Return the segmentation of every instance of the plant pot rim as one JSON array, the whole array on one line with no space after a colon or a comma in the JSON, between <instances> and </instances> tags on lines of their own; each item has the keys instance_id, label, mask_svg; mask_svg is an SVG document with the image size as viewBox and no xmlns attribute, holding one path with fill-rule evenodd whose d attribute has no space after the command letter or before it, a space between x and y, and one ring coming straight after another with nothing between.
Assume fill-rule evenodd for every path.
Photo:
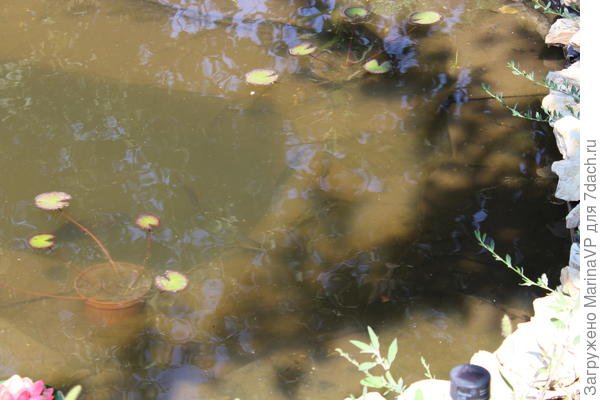
<instances>
[{"instance_id":1,"label":"plant pot rim","mask_svg":"<svg viewBox=\"0 0 600 400\"><path fill-rule=\"evenodd\" d=\"M113 269L113 265L109 262L104 262L89 266L77 275L74 282L74 287L77 293L85 302L88 306L99 309L110 310L116 310L128 308L135 306L143 302L145 295L151 290L152 281L147 277L147 284L142 289L143 293L131 298L120 301L108 300L102 300L86 294L84 289L81 286L82 281L90 274L98 270L105 269ZM128 270L137 272L139 277L144 277L146 269L144 266L122 261L113 261L117 267L123 267Z\"/></svg>"}]
</instances>

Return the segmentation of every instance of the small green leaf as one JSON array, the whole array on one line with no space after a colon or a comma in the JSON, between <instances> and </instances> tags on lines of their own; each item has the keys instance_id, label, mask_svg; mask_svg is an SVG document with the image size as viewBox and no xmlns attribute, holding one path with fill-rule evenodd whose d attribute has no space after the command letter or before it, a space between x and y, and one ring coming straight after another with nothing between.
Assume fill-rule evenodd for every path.
<instances>
[{"instance_id":1,"label":"small green leaf","mask_svg":"<svg viewBox=\"0 0 600 400\"><path fill-rule=\"evenodd\" d=\"M563 329L567 326L565 322L558 318L552 317L550 320L554 326L558 329Z\"/></svg>"},{"instance_id":2,"label":"small green leaf","mask_svg":"<svg viewBox=\"0 0 600 400\"><path fill-rule=\"evenodd\" d=\"M368 387L375 388L381 388L386 386L386 381L383 377L379 376L370 376L365 378L360 381L361 385Z\"/></svg>"},{"instance_id":3,"label":"small green leaf","mask_svg":"<svg viewBox=\"0 0 600 400\"><path fill-rule=\"evenodd\" d=\"M76 400L79 396L82 390L82 389L81 385L78 385L69 390L69 391L65 397L65 400Z\"/></svg>"},{"instance_id":4,"label":"small green leaf","mask_svg":"<svg viewBox=\"0 0 600 400\"><path fill-rule=\"evenodd\" d=\"M384 62L380 64L377 60L373 59L364 64L363 67L367 72L374 74L381 74L386 73L390 71L392 67L392 65L390 61L384 61Z\"/></svg>"},{"instance_id":5,"label":"small green leaf","mask_svg":"<svg viewBox=\"0 0 600 400\"><path fill-rule=\"evenodd\" d=\"M365 363L361 363L358 368L360 372L361 371L367 371L376 366L377 366L377 363L375 362L363 362Z\"/></svg>"},{"instance_id":6,"label":"small green leaf","mask_svg":"<svg viewBox=\"0 0 600 400\"><path fill-rule=\"evenodd\" d=\"M188 278L180 272L168 270L162 274L155 277L155 285L159 290L171 292L177 292L183 290L188 284Z\"/></svg>"},{"instance_id":7,"label":"small green leaf","mask_svg":"<svg viewBox=\"0 0 600 400\"><path fill-rule=\"evenodd\" d=\"M245 79L247 83L255 85L269 85L274 83L278 78L278 74L274 70L268 69L256 69L249 72L245 75Z\"/></svg>"},{"instance_id":8,"label":"small green leaf","mask_svg":"<svg viewBox=\"0 0 600 400\"><path fill-rule=\"evenodd\" d=\"M365 343L357 340L350 340L351 345L352 344L361 350L361 352L365 352L369 353L373 352L373 351L372 347Z\"/></svg>"},{"instance_id":9,"label":"small green leaf","mask_svg":"<svg viewBox=\"0 0 600 400\"><path fill-rule=\"evenodd\" d=\"M31 247L35 249L46 249L51 248L55 244L54 242L55 236L51 234L37 234L30 238L28 242Z\"/></svg>"},{"instance_id":10,"label":"small green leaf","mask_svg":"<svg viewBox=\"0 0 600 400\"><path fill-rule=\"evenodd\" d=\"M157 217L153 215L149 214L142 214L136 218L135 223L140 228L145 230L150 231L154 228L160 226L160 219Z\"/></svg>"},{"instance_id":11,"label":"small green leaf","mask_svg":"<svg viewBox=\"0 0 600 400\"><path fill-rule=\"evenodd\" d=\"M396 357L398 349L397 339L394 339L390 345L388 349L387 360L390 365L393 363Z\"/></svg>"},{"instance_id":12,"label":"small green leaf","mask_svg":"<svg viewBox=\"0 0 600 400\"><path fill-rule=\"evenodd\" d=\"M378 337L374 331L370 326L367 326L367 329L368 333L371 343L371 347L373 347L375 349L379 349L380 346L379 343Z\"/></svg>"},{"instance_id":13,"label":"small green leaf","mask_svg":"<svg viewBox=\"0 0 600 400\"><path fill-rule=\"evenodd\" d=\"M300 44L293 47L288 50L290 55L296 56L300 56L312 54L315 50L316 52L317 47L312 44L308 42L304 42Z\"/></svg>"},{"instance_id":14,"label":"small green leaf","mask_svg":"<svg viewBox=\"0 0 600 400\"><path fill-rule=\"evenodd\" d=\"M543 285L548 286L548 278L546 274L545 273L541 275L540 279Z\"/></svg>"},{"instance_id":15,"label":"small green leaf","mask_svg":"<svg viewBox=\"0 0 600 400\"><path fill-rule=\"evenodd\" d=\"M441 14L434 11L424 11L420 12L415 12L409 16L409 22L416 25L431 25L439 22L442 18Z\"/></svg>"}]
</instances>

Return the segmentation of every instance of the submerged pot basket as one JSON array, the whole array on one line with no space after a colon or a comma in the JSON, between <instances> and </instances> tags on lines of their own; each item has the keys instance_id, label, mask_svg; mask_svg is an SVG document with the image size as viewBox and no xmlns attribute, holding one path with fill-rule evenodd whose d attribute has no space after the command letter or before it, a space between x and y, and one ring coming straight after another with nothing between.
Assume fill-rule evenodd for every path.
<instances>
[{"instance_id":1,"label":"submerged pot basket","mask_svg":"<svg viewBox=\"0 0 600 400\"><path fill-rule=\"evenodd\" d=\"M75 289L80 297L85 300L86 304L94 308L115 310L128 308L136 305L142 302L145 296L151 288L152 282L151 278L147 275L143 266L125 262L114 262L114 265L108 262L96 264L86 269L77 275L74 283Z\"/></svg>"}]
</instances>

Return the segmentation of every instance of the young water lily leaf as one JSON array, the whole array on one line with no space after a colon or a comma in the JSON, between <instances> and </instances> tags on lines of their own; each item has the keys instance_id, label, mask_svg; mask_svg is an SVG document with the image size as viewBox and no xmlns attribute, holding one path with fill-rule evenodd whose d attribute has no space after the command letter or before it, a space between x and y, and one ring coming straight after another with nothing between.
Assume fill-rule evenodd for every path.
<instances>
[{"instance_id":1,"label":"young water lily leaf","mask_svg":"<svg viewBox=\"0 0 600 400\"><path fill-rule=\"evenodd\" d=\"M274 70L268 69L255 69L245 74L245 79L247 83L255 85L269 85L274 83L278 78L278 74Z\"/></svg>"},{"instance_id":2,"label":"young water lily leaf","mask_svg":"<svg viewBox=\"0 0 600 400\"><path fill-rule=\"evenodd\" d=\"M55 244L54 242L55 236L51 234L37 234L30 238L28 242L31 247L35 249L46 249L51 248Z\"/></svg>"},{"instance_id":3,"label":"young water lily leaf","mask_svg":"<svg viewBox=\"0 0 600 400\"><path fill-rule=\"evenodd\" d=\"M369 10L367 8L359 6L350 6L352 7L347 7L343 12L344 15L351 20L363 20L367 18L370 14Z\"/></svg>"},{"instance_id":4,"label":"young water lily leaf","mask_svg":"<svg viewBox=\"0 0 600 400\"><path fill-rule=\"evenodd\" d=\"M59 210L65 208L69 206L69 201L72 196L64 192L47 192L37 195L35 198L35 203L38 208L46 210Z\"/></svg>"},{"instance_id":5,"label":"young water lily leaf","mask_svg":"<svg viewBox=\"0 0 600 400\"><path fill-rule=\"evenodd\" d=\"M441 14L434 11L423 11L421 12L416 12L410 15L409 18L410 23L417 25L431 25L439 22L442 18Z\"/></svg>"},{"instance_id":6,"label":"young water lily leaf","mask_svg":"<svg viewBox=\"0 0 600 400\"><path fill-rule=\"evenodd\" d=\"M177 292L183 290L188 284L188 278L180 272L168 270L162 274L155 277L155 285L160 291Z\"/></svg>"},{"instance_id":7,"label":"young water lily leaf","mask_svg":"<svg viewBox=\"0 0 600 400\"><path fill-rule=\"evenodd\" d=\"M289 49L289 54L295 56L299 56L308 55L316 51L317 47L315 46L311 43L307 42L303 42L303 43L297 45Z\"/></svg>"},{"instance_id":8,"label":"young water lily leaf","mask_svg":"<svg viewBox=\"0 0 600 400\"><path fill-rule=\"evenodd\" d=\"M380 64L377 60L373 59L363 65L363 68L370 73L375 74L382 74L390 71L392 67L392 65L390 61L384 61L384 62Z\"/></svg>"},{"instance_id":9,"label":"young water lily leaf","mask_svg":"<svg viewBox=\"0 0 600 400\"><path fill-rule=\"evenodd\" d=\"M160 226L160 219L157 217L153 215L149 214L143 214L139 216L135 219L135 224L142 229L149 231L155 228Z\"/></svg>"}]
</instances>

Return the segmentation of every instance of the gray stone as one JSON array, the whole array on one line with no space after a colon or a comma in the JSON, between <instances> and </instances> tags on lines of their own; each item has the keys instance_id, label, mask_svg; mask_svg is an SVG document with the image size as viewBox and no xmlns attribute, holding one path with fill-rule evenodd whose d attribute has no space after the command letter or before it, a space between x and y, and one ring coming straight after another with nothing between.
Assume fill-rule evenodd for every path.
<instances>
[{"instance_id":1,"label":"gray stone","mask_svg":"<svg viewBox=\"0 0 600 400\"><path fill-rule=\"evenodd\" d=\"M490 400L498 400L511 399L513 393L510 387L506 383L502 377L500 371L500 365L495 355L489 352L480 350L472 356L470 363L485 368L490 373L491 381Z\"/></svg>"},{"instance_id":2,"label":"gray stone","mask_svg":"<svg viewBox=\"0 0 600 400\"><path fill-rule=\"evenodd\" d=\"M579 171L580 169L578 160L561 160L553 163L551 168L554 173L558 175L559 179L555 195L558 198L567 201L579 201L580 197L580 176Z\"/></svg>"},{"instance_id":3,"label":"gray stone","mask_svg":"<svg viewBox=\"0 0 600 400\"><path fill-rule=\"evenodd\" d=\"M570 211L567 215L565 219L566 221L566 228L571 229L577 228L579 226L580 220L580 205L578 204L577 206Z\"/></svg>"},{"instance_id":4,"label":"gray stone","mask_svg":"<svg viewBox=\"0 0 600 400\"><path fill-rule=\"evenodd\" d=\"M579 103L571 96L565 93L554 91L549 91L551 92L542 99L542 108L551 115L549 123L553 127L556 120L566 116L578 116L580 111Z\"/></svg>"},{"instance_id":5,"label":"gray stone","mask_svg":"<svg viewBox=\"0 0 600 400\"><path fill-rule=\"evenodd\" d=\"M554 122L554 133L557 143L558 148L565 159L579 159L580 135L580 120L572 116L566 116Z\"/></svg>"},{"instance_id":6,"label":"gray stone","mask_svg":"<svg viewBox=\"0 0 600 400\"><path fill-rule=\"evenodd\" d=\"M573 6L579 8L580 4L580 0L561 0L561 3L565 6Z\"/></svg>"},{"instance_id":7,"label":"gray stone","mask_svg":"<svg viewBox=\"0 0 600 400\"><path fill-rule=\"evenodd\" d=\"M575 297L579 296L580 288L579 281L580 283L580 273L578 269L573 268L569 266L565 266L567 267L562 268L560 278L561 286L560 288L562 292L570 296Z\"/></svg>"},{"instance_id":8,"label":"gray stone","mask_svg":"<svg viewBox=\"0 0 600 400\"><path fill-rule=\"evenodd\" d=\"M581 45L581 31L579 31L573 35L570 40L569 44L574 47L578 51L580 51Z\"/></svg>"},{"instance_id":9,"label":"gray stone","mask_svg":"<svg viewBox=\"0 0 600 400\"><path fill-rule=\"evenodd\" d=\"M580 76L581 70L580 65L580 61L578 61L569 66L569 67L559 71L551 71L547 74L546 79L553 81L561 85L570 86L574 85L579 86L580 82Z\"/></svg>"},{"instance_id":10,"label":"gray stone","mask_svg":"<svg viewBox=\"0 0 600 400\"><path fill-rule=\"evenodd\" d=\"M410 385L402 395L398 396L395 400L413 400L417 398L417 393L420 391L422 395L421 399L451 400L450 393L450 381L435 379L427 379L418 381Z\"/></svg>"},{"instance_id":11,"label":"gray stone","mask_svg":"<svg viewBox=\"0 0 600 400\"><path fill-rule=\"evenodd\" d=\"M579 17L574 17L572 18L561 18L555 21L550 30L546 36L545 40L546 44L555 45L568 45L570 40L573 35L579 31Z\"/></svg>"},{"instance_id":12,"label":"gray stone","mask_svg":"<svg viewBox=\"0 0 600 400\"><path fill-rule=\"evenodd\" d=\"M574 298L561 296L556 292L548 296L534 300L535 315L530 322L519 324L516 331L506 338L500 347L495 353L501 365L500 369L503 377L507 380L514 389L516 398L526 398L531 395L539 396L538 391L550 388L566 388L573 384L578 378L577 369L577 361L580 350L575 338L579 335L576 322L580 316L581 306L577 307Z\"/></svg>"}]
</instances>

